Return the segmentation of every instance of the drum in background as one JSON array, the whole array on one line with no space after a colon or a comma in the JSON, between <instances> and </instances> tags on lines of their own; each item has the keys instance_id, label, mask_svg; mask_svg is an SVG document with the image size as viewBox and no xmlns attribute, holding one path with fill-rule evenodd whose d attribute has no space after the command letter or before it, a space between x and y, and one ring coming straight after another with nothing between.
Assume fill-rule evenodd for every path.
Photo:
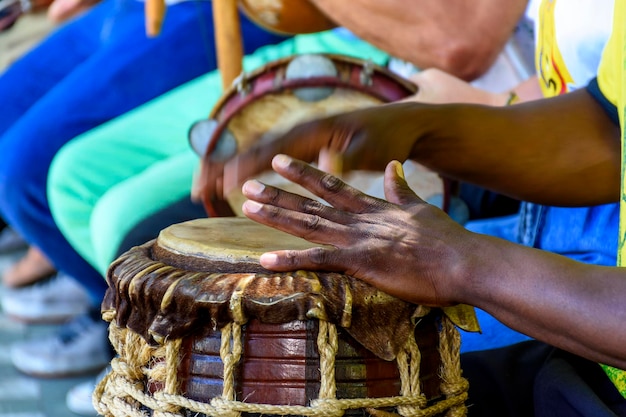
<instances>
[{"instance_id":1,"label":"drum in background","mask_svg":"<svg viewBox=\"0 0 626 417\"><path fill-rule=\"evenodd\" d=\"M334 28L337 25L327 17L314 5L308 0L239 0L238 5L241 11L251 20L261 27L269 31L281 34L292 34L311 33L323 31Z\"/></svg>"},{"instance_id":2,"label":"drum in background","mask_svg":"<svg viewBox=\"0 0 626 417\"><path fill-rule=\"evenodd\" d=\"M190 144L197 154L202 157L204 166L223 161L248 148L256 141L265 140L299 123L328 115L401 100L415 93L418 89L414 84L371 62L344 56L326 54L295 55L273 62L241 77L221 98L214 108L209 119L200 121L193 125L189 133ZM437 193L443 194L443 182L438 175L414 163L409 163L407 181L424 200ZM241 215L241 203L245 200L238 189L227 198L228 205L221 201L204 199L204 203L208 213L211 217ZM358 172L345 173L343 180L362 190L371 190L377 197L382 197L382 172ZM258 177L261 181L312 197L308 192L286 181L276 174L268 173Z\"/></svg>"},{"instance_id":3,"label":"drum in background","mask_svg":"<svg viewBox=\"0 0 626 417\"><path fill-rule=\"evenodd\" d=\"M109 289L103 303L103 317L110 322L110 338L118 355L112 362L112 369L95 390L94 401L99 413L106 416L165 414L187 416L199 413L207 416L264 415L334 416L395 413L405 416L464 415L468 384L461 376L458 332L445 311L426 308L403 302L349 276L336 273L316 273L303 271L280 273L265 271L257 261L263 252L285 248L304 249L314 246L309 242L242 218L197 219L163 229L157 239L132 249L111 264L108 274Z\"/></svg>"}]
</instances>

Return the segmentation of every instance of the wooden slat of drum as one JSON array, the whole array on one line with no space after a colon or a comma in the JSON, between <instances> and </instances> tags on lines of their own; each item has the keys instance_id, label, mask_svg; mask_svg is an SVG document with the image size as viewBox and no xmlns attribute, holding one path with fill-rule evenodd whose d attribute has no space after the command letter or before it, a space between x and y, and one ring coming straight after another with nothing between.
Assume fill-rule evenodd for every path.
<instances>
[{"instance_id":1,"label":"wooden slat of drum","mask_svg":"<svg viewBox=\"0 0 626 417\"><path fill-rule=\"evenodd\" d=\"M318 395L320 378L319 361L316 344L317 326L315 321L295 321L284 325L264 324L254 320L245 329L244 353L239 374L241 379L238 390L240 397L251 403L306 405ZM395 362L379 359L362 347L342 331L336 363L336 378L339 398L377 397L399 395L399 375ZM213 396L221 394L222 367L219 358L219 338L211 336L194 341L188 356L190 360L188 365L189 373L186 379L185 390L189 398L206 402Z\"/></svg>"},{"instance_id":2,"label":"wooden slat of drum","mask_svg":"<svg viewBox=\"0 0 626 417\"><path fill-rule=\"evenodd\" d=\"M316 345L317 321L296 321L279 325L261 323L254 320L244 327L244 351L238 372L236 387L238 399L249 403L307 405L318 396L320 383L319 358ZM344 332L340 331L339 347L335 363L338 398L373 398L399 395L400 387L399 372L395 361L384 361L365 349ZM205 402L222 394L223 366L219 357L220 333L214 333L206 337L185 342L186 358L180 366L183 380L183 390L188 398ZM439 376L440 359L437 349L438 340L434 320L426 319L415 329L422 356L420 372L424 393L431 400L439 397Z\"/></svg>"}]
</instances>

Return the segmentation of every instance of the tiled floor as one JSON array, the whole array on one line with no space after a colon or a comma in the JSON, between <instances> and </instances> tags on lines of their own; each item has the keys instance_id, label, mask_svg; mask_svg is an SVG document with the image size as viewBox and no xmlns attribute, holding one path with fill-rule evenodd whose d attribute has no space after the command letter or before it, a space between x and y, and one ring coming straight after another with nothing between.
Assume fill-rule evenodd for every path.
<instances>
[{"instance_id":1,"label":"tiled floor","mask_svg":"<svg viewBox=\"0 0 626 417\"><path fill-rule=\"evenodd\" d=\"M74 385L94 377L96 375L58 379L43 379L29 377L20 373L10 364L9 352L11 343L28 338L45 336L57 328L51 325L44 325L32 326L17 322L6 316L0 311L0 417L72 417L76 415L67 409L65 402L66 393ZM0 256L0 272L21 254L16 253L11 255Z\"/></svg>"}]
</instances>

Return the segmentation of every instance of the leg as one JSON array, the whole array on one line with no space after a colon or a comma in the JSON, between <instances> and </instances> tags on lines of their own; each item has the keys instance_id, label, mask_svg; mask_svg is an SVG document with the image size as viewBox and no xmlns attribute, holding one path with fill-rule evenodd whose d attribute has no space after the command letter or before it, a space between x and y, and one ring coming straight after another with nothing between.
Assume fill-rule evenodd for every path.
<instances>
[{"instance_id":1,"label":"leg","mask_svg":"<svg viewBox=\"0 0 626 417\"><path fill-rule=\"evenodd\" d=\"M105 0L81 18L72 21L56 29L35 47L10 65L0 76L0 102L4 103L3 110L0 114L0 137L17 121L40 99L99 48L98 31L93 29L100 27L113 8L113 0ZM80 39L80 44L74 41Z\"/></svg>"},{"instance_id":2,"label":"leg","mask_svg":"<svg viewBox=\"0 0 626 417\"><path fill-rule=\"evenodd\" d=\"M206 116L206 92L218 91L221 81L216 71L209 75L193 81L137 109L77 138L63 148L54 159L49 175L48 192L51 210L58 225L78 253L103 273L108 263L99 262L95 247L109 244L108 239L113 239L111 252L115 251L122 236L143 216L147 216L188 194L196 161L187 143L185 135L188 128L193 122ZM136 177L145 177L147 172L156 172L151 167L181 155L187 160L173 171L154 177L144 185L145 190L152 189L153 197L147 196L142 188L128 185L128 195L121 195L124 188L121 184ZM116 199L107 198L106 203L100 203L108 191L117 187ZM175 184L181 188L163 187L174 175L181 180ZM104 236L91 234L95 227L104 231ZM97 207L99 222L92 218ZM121 207L126 208L125 213L118 216ZM134 194L137 187L140 194Z\"/></svg>"},{"instance_id":3,"label":"leg","mask_svg":"<svg viewBox=\"0 0 626 417\"><path fill-rule=\"evenodd\" d=\"M537 235L535 247L545 250L558 253L576 260L587 263L600 265L615 266L618 247L619 203L586 207L573 208L555 207L545 207L545 215L542 220L541 233Z\"/></svg>"},{"instance_id":4,"label":"leg","mask_svg":"<svg viewBox=\"0 0 626 417\"><path fill-rule=\"evenodd\" d=\"M613 417L626 415L626 400L619 393L598 364L560 350L555 350L537 376L534 391L534 403L537 417Z\"/></svg>"},{"instance_id":5,"label":"leg","mask_svg":"<svg viewBox=\"0 0 626 417\"><path fill-rule=\"evenodd\" d=\"M51 207L58 225L71 244L88 260L101 270L106 267L116 253L122 235L132 230L136 223L189 194L193 173L198 159L192 155L186 140L186 133L192 122L206 117L212 104L216 102L221 92L219 74L215 72L193 81L152 102L141 108L80 137L64 148L55 159L50 175L49 196ZM330 33L324 33L297 37L274 46L262 48L244 60L244 66L248 70L293 53L317 52L344 53L365 57L374 57L378 63L384 63L387 55L364 43ZM168 171L150 168L167 160L175 161L182 156L186 162ZM111 224L121 235L115 238L100 239L99 234ZM109 190L115 190L115 198L106 196ZM143 204L131 204L137 200L138 192ZM175 178L179 185L167 184ZM119 185L128 180L127 185ZM169 192L163 192L165 186Z\"/></svg>"},{"instance_id":6,"label":"leg","mask_svg":"<svg viewBox=\"0 0 626 417\"><path fill-rule=\"evenodd\" d=\"M198 22L198 7L202 9L204 15L211 17L211 2L185 2L170 6L162 35L151 40L145 37L143 25L143 4L133 1L121 1L114 16L102 25L100 50L76 68L26 112L0 139L0 155L21 156L9 158L0 165L0 208L7 219L27 239L46 253L59 270L75 270L77 279L84 280L96 299L100 300L106 287L101 279L94 279L98 274L74 252L55 225L49 210L45 190L49 164L60 147L79 134L123 113L152 98L215 67L213 54L201 54L206 39L204 26ZM245 34L250 38L251 47L280 39L248 24ZM170 62L185 62L173 69ZM133 48L128 47L128 39L133 39Z\"/></svg>"},{"instance_id":7,"label":"leg","mask_svg":"<svg viewBox=\"0 0 626 417\"><path fill-rule=\"evenodd\" d=\"M191 201L190 197L184 197L141 221L134 226L129 232L124 235L113 257L117 258L134 246L140 245L157 237L160 230L164 229L170 225L195 219L205 217L206 213L202 205Z\"/></svg>"},{"instance_id":8,"label":"leg","mask_svg":"<svg viewBox=\"0 0 626 417\"><path fill-rule=\"evenodd\" d=\"M535 341L528 341L498 349L480 351L463 354L460 359L463 373L470 383L469 396L467 403L469 416L484 417L533 417L533 386L535 377L554 348L541 342Z\"/></svg>"},{"instance_id":9,"label":"leg","mask_svg":"<svg viewBox=\"0 0 626 417\"><path fill-rule=\"evenodd\" d=\"M154 215L160 208L169 206L185 198L189 198L189 186L192 180L190 171L184 168L194 163L195 157L189 151L159 162L152 165L139 174L123 181L108 190L98 202L91 215L91 232L96 268L101 271L105 271L113 260L124 236L130 232L129 228ZM129 206L118 203L122 201L130 201L129 197L141 203L139 208L136 204L131 211ZM168 179L159 182L158 190L144 185L154 183L156 179Z\"/></svg>"}]
</instances>

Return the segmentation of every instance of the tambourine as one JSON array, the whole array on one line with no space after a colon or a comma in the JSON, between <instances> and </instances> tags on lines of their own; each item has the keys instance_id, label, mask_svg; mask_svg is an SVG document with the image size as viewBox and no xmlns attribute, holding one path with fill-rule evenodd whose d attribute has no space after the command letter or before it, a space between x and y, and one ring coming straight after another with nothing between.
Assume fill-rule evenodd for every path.
<instances>
[{"instance_id":1,"label":"tambourine","mask_svg":"<svg viewBox=\"0 0 626 417\"><path fill-rule=\"evenodd\" d=\"M414 84L369 61L346 56L327 54L308 54L292 56L272 62L254 71L241 76L216 104L209 118L195 123L189 130L189 141L192 148L203 160L204 165L226 160L248 148L256 141L307 120L328 115L401 100L415 93L418 89ZM410 161L407 165L407 181L424 198L442 192L444 186L439 176ZM229 216L241 214L240 207L244 197L237 190L225 200L204 198L204 204L209 216ZM360 171L346 174L344 180L357 188L367 191L378 189L376 196L382 196L382 173ZM261 177L264 182L284 188L295 187L275 174L268 173ZM300 188L294 188L299 192L311 196Z\"/></svg>"}]
</instances>

